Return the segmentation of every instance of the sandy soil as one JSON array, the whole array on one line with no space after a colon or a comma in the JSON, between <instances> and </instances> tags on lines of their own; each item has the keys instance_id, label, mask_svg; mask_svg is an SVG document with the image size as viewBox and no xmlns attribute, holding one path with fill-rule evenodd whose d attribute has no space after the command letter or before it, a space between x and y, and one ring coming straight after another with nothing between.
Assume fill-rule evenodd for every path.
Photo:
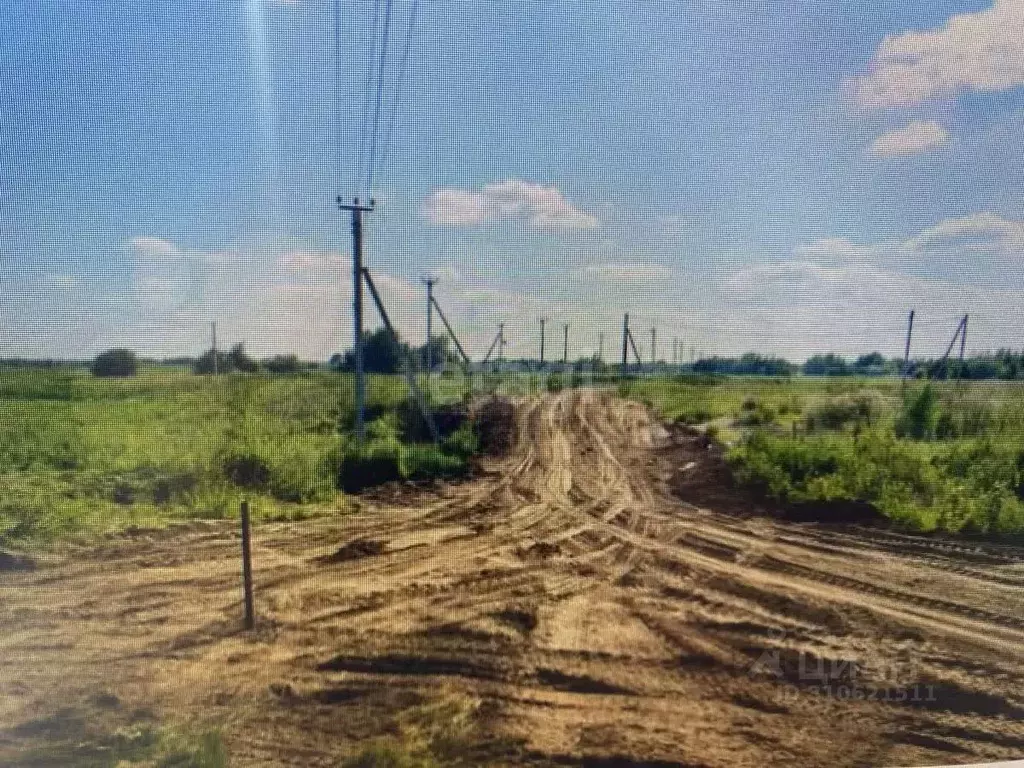
<instances>
[{"instance_id":1,"label":"sandy soil","mask_svg":"<svg viewBox=\"0 0 1024 768\"><path fill-rule=\"evenodd\" d=\"M230 523L199 524L111 538L32 572L0 572L0 765L48 734L61 712L89 713L105 706L170 720L211 719L222 724L234 765L335 765L360 740L394 730L403 713L448 696L469 702L473 728L464 748L468 764L634 766L838 766L964 763L1024 756L1024 551L1005 546L911 536L881 528L803 524L700 508L679 498L691 477L721 471L697 438L665 432L641 406L598 393L574 390L523 403L517 409L518 445L506 458L487 460L480 477L458 485L374 495L354 515L259 525L253 541L259 622L254 632L240 632L239 537Z\"/></svg>"}]
</instances>

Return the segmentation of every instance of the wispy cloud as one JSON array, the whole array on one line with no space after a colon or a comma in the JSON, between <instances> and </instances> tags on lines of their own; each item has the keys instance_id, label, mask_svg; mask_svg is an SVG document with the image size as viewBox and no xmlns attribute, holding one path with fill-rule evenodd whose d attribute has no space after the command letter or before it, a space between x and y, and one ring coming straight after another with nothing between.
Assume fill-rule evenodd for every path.
<instances>
[{"instance_id":1,"label":"wispy cloud","mask_svg":"<svg viewBox=\"0 0 1024 768\"><path fill-rule=\"evenodd\" d=\"M519 219L535 229L590 229L599 226L599 220L570 203L558 188L516 179L510 179L486 185L477 191L452 188L440 188L430 193L423 206L422 213L427 220L436 225L463 226L477 225L502 219Z\"/></svg>"},{"instance_id":2,"label":"wispy cloud","mask_svg":"<svg viewBox=\"0 0 1024 768\"><path fill-rule=\"evenodd\" d=\"M946 219L907 238L884 240L872 243L856 243L844 238L830 238L820 239L794 249L794 255L801 259L845 263L870 259L911 262L926 265L942 261L977 267L981 262L990 261L995 270L1000 270L1007 266L1008 261L1024 267L1024 222L1007 219L991 212L979 212L965 216ZM1006 274L1005 279L1016 280L1019 274Z\"/></svg>"},{"instance_id":3,"label":"wispy cloud","mask_svg":"<svg viewBox=\"0 0 1024 768\"><path fill-rule=\"evenodd\" d=\"M673 269L659 264L635 262L636 263L609 263L590 265L583 268L583 275L602 281L621 283L642 283L666 281L675 277L677 273Z\"/></svg>"},{"instance_id":4,"label":"wispy cloud","mask_svg":"<svg viewBox=\"0 0 1024 768\"><path fill-rule=\"evenodd\" d=\"M139 236L129 240L128 249L133 256L144 258L174 258L180 256L181 252L175 243L162 238L151 236Z\"/></svg>"},{"instance_id":5,"label":"wispy cloud","mask_svg":"<svg viewBox=\"0 0 1024 768\"><path fill-rule=\"evenodd\" d=\"M1021 42L1024 38L1024 3L1019 0L997 0L991 8L975 13L954 15L939 29L908 32L886 36L878 47L866 73L851 79L849 83L858 104L870 109L904 106L968 91L996 92L1024 85L1024 56Z\"/></svg>"},{"instance_id":6,"label":"wispy cloud","mask_svg":"<svg viewBox=\"0 0 1024 768\"><path fill-rule=\"evenodd\" d=\"M917 154L936 149L948 143L950 134L942 125L934 121L916 120L901 128L887 132L874 139L864 153L869 157L883 159Z\"/></svg>"}]
</instances>

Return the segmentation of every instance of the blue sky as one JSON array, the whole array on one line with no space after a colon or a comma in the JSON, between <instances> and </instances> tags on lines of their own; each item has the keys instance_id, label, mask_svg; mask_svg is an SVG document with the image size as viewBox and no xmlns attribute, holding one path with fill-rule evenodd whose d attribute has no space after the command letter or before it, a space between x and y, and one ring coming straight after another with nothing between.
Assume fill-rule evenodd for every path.
<instances>
[{"instance_id":1,"label":"blue sky","mask_svg":"<svg viewBox=\"0 0 1024 768\"><path fill-rule=\"evenodd\" d=\"M472 351L483 353L500 319L508 324L512 355L536 355L537 316L571 324L573 353L591 353L601 332L614 349L623 311L701 354L759 351L801 358L818 350L899 352L906 311L917 308L919 354L940 354L961 313L971 312L970 348L1019 346L1024 333L1024 77L1022 0L917 4L601 2L423 2L419 8L391 146L373 185L379 208L367 218L367 259L404 334L417 340L424 332L422 273L440 274L439 297ZM348 221L332 205L336 194L353 195L373 13L370 0L341 0L341 80L335 83L334 0L145 3L37 1L0 9L0 355L87 355L122 344L150 354L196 353L207 344L206 323L217 319L223 341L243 340L258 355L288 350L319 359L351 342ZM412 0L394 0L382 124L386 125Z\"/></svg>"}]
</instances>

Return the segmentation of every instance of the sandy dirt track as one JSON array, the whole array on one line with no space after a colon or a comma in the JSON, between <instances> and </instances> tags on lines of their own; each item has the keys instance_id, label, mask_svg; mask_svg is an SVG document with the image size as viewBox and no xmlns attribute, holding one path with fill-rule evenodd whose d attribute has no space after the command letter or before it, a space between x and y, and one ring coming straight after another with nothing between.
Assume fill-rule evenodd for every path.
<instances>
[{"instance_id":1,"label":"sandy dirt track","mask_svg":"<svg viewBox=\"0 0 1024 768\"><path fill-rule=\"evenodd\" d=\"M916 537L879 528L798 524L698 508L673 493L682 474L703 472L707 452L697 438L666 432L640 405L582 389L519 404L516 446L507 457L487 460L481 475L465 483L367 498L357 514L258 526L253 544L260 623L253 633L240 632L238 536L227 521L111 538L30 573L0 573L0 765L45 734L56 712L90 712L105 704L174 721L208 717L222 724L234 765L335 765L360 740L389 731L403 712L447 697L474 703L467 764L635 766L853 766L964 763L1024 756L1024 551L1007 546Z\"/></svg>"}]
</instances>

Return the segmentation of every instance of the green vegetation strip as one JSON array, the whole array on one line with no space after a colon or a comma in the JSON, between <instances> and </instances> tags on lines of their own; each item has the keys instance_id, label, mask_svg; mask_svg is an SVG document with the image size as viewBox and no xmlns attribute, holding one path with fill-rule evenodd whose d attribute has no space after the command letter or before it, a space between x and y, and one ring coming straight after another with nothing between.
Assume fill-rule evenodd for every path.
<instances>
[{"instance_id":1,"label":"green vegetation strip","mask_svg":"<svg viewBox=\"0 0 1024 768\"><path fill-rule=\"evenodd\" d=\"M465 471L476 442L468 425L448 436L441 447L432 446L422 433L418 414L409 406L406 383L396 376L369 376L368 415L371 439L365 449L356 449L352 436L354 417L352 376L333 372L308 372L285 375L241 374L198 376L181 367L147 366L130 378L94 378L86 368L0 369L0 547L25 548L74 536L197 518L214 519L237 515L241 499L249 498L258 517L299 518L323 509L344 506L338 485L370 467L377 467L378 479L453 476ZM431 389L436 406L458 401L464 393L457 383L438 378Z\"/></svg>"},{"instance_id":2,"label":"green vegetation strip","mask_svg":"<svg viewBox=\"0 0 1024 768\"><path fill-rule=\"evenodd\" d=\"M707 427L729 445L728 457L738 481L781 502L820 505L823 520L843 502L868 503L899 526L918 531L1007 536L1024 536L1024 385L1020 382L909 383L905 391L892 379L729 378L707 376L645 379L621 384L620 393L649 403L668 419Z\"/></svg>"}]
</instances>

